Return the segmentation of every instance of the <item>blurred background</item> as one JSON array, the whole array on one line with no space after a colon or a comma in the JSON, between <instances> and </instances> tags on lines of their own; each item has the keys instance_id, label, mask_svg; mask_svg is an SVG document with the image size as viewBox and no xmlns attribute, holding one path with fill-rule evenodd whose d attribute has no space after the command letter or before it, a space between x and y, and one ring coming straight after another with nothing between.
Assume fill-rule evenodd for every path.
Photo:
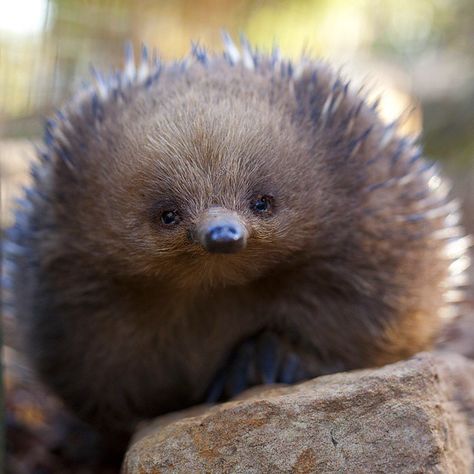
<instances>
[{"instance_id":1,"label":"blurred background","mask_svg":"<svg viewBox=\"0 0 474 474\"><path fill-rule=\"evenodd\" d=\"M284 55L296 59L303 53L328 60L358 83L368 85L374 98L381 94L381 114L387 122L412 109L404 125L405 132L422 133L427 156L441 161L454 183L453 193L464 200L465 227L474 234L474 1L468 0L172 0L0 0L0 123L1 225L3 229L12 222L13 199L28 180L28 163L34 157L33 143L41 138L43 119L53 113L89 74L90 65L107 72L122 65L124 43L130 39L137 50L142 42L155 49L163 59L181 58L187 54L192 39L214 51L221 51L220 31L224 27L235 39L241 31L261 50L269 51L276 43ZM29 472L33 468L53 462L41 445L47 437L53 446L56 433L50 427L57 421L44 396L7 377L7 387L14 396L7 397L8 408L14 417L17 440L14 448L15 472ZM464 346L464 352L474 351L474 322L461 326L459 344ZM15 363L22 356L14 353L14 341L8 330L9 314L4 317L7 342L4 359L7 366ZM33 437L17 430L28 424L39 429ZM31 445L39 453L31 463L23 453L32 451ZM28 449L21 451L27 435Z\"/></svg>"}]
</instances>

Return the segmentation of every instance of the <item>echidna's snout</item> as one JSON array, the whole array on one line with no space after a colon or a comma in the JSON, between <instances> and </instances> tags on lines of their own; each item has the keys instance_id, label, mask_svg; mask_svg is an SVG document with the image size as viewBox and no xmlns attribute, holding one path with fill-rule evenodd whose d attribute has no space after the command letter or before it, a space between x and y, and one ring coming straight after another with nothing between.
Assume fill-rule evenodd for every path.
<instances>
[{"instance_id":1,"label":"echidna's snout","mask_svg":"<svg viewBox=\"0 0 474 474\"><path fill-rule=\"evenodd\" d=\"M235 223L222 222L218 222L211 226L205 236L205 248L212 253L233 253L242 249L245 244L243 230L239 224Z\"/></svg>"},{"instance_id":2,"label":"echidna's snout","mask_svg":"<svg viewBox=\"0 0 474 474\"><path fill-rule=\"evenodd\" d=\"M200 244L210 253L235 253L241 251L246 247L247 237L247 229L237 213L228 210L224 208L216 208L209 208L197 226L197 238Z\"/></svg>"}]
</instances>

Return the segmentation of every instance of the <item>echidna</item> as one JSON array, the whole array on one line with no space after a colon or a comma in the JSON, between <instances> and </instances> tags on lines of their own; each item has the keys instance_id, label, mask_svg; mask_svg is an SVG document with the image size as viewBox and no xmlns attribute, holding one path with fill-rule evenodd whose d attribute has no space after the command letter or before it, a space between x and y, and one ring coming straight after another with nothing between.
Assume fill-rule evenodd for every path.
<instances>
[{"instance_id":1,"label":"echidna","mask_svg":"<svg viewBox=\"0 0 474 474\"><path fill-rule=\"evenodd\" d=\"M252 384L295 381L331 372L379 365L405 358L432 345L455 306L468 264L468 240L459 224L458 203L448 198L449 188L435 164L426 160L417 141L399 135L396 123L386 126L372 107L326 64L307 60L295 63L277 56L256 53L245 39L239 49L226 34L224 56L209 54L196 44L186 60L168 64L150 56L145 48L138 67L130 53L122 72L105 77L95 72L94 83L80 92L47 124L38 163L32 167L33 183L26 193L5 247L11 266L12 299L30 357L40 376L77 415L112 436L130 433L138 421L208 400L225 400Z\"/></svg>"}]
</instances>

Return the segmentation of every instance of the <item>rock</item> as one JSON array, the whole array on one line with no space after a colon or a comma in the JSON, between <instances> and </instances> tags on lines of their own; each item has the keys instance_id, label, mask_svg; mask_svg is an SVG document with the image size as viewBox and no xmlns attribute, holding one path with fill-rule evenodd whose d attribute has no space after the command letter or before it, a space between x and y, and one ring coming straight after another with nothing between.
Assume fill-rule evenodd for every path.
<instances>
[{"instance_id":1,"label":"rock","mask_svg":"<svg viewBox=\"0 0 474 474\"><path fill-rule=\"evenodd\" d=\"M425 353L408 360L377 369L355 371L320 377L295 386L265 387L247 394L248 398L232 401L210 408L202 407L160 418L136 437L128 451L123 467L123 474L207 472L212 473L254 473L258 472L327 473L331 472L370 473L396 472L401 473L473 473L474 419L474 362L455 354L429 354Z\"/></svg>"}]
</instances>

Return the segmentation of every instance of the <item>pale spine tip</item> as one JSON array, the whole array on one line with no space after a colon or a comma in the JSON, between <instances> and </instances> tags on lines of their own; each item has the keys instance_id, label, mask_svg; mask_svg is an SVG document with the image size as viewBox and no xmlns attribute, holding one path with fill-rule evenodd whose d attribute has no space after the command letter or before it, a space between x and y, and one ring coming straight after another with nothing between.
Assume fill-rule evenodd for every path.
<instances>
[{"instance_id":1,"label":"pale spine tip","mask_svg":"<svg viewBox=\"0 0 474 474\"><path fill-rule=\"evenodd\" d=\"M253 55L250 44L245 35L241 34L240 37L240 41L242 52L242 63L244 67L250 70L254 70L255 68L255 64Z\"/></svg>"},{"instance_id":2,"label":"pale spine tip","mask_svg":"<svg viewBox=\"0 0 474 474\"><path fill-rule=\"evenodd\" d=\"M230 60L232 64L236 64L241 60L241 55L237 47L233 41L231 37L227 31L222 31L222 37L226 54L228 59Z\"/></svg>"},{"instance_id":3,"label":"pale spine tip","mask_svg":"<svg viewBox=\"0 0 474 474\"><path fill-rule=\"evenodd\" d=\"M131 42L127 42L125 46L125 65L123 73L124 77L130 82L133 82L136 76L136 68L134 56L133 46Z\"/></svg>"}]
</instances>

